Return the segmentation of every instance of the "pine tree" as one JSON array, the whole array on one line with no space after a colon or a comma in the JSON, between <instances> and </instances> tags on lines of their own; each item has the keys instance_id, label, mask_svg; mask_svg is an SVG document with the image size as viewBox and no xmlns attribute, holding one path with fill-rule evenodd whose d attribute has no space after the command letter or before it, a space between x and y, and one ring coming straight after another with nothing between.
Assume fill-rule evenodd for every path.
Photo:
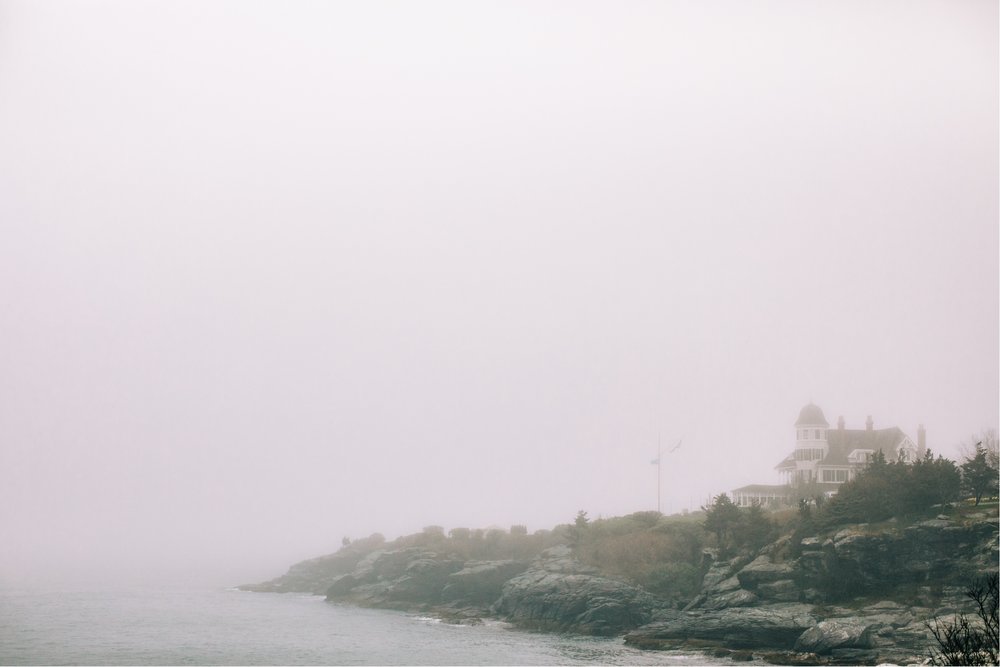
<instances>
[{"instance_id":1,"label":"pine tree","mask_svg":"<svg viewBox=\"0 0 1000 667\"><path fill-rule=\"evenodd\" d=\"M996 493L998 470L991 466L987 458L987 453L981 443L977 443L975 456L969 459L961 466L963 481L966 491L975 497L975 503L978 507L984 494L991 493Z\"/></svg>"},{"instance_id":2,"label":"pine tree","mask_svg":"<svg viewBox=\"0 0 1000 667\"><path fill-rule=\"evenodd\" d=\"M713 504L709 507L702 508L706 513L704 528L707 532L713 533L717 539L717 543L722 551L727 551L729 546L729 538L740 519L739 509L730 499L727 494L723 493L715 497Z\"/></svg>"}]
</instances>

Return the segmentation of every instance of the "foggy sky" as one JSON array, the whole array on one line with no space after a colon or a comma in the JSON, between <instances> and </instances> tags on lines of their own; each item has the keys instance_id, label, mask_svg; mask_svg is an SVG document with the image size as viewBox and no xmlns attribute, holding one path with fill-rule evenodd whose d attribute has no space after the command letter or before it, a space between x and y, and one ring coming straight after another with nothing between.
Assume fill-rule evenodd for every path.
<instances>
[{"instance_id":1,"label":"foggy sky","mask_svg":"<svg viewBox=\"0 0 1000 667\"><path fill-rule=\"evenodd\" d=\"M810 400L852 428L899 426L912 437L923 422L931 449L955 457L959 442L998 422L998 21L996 2L935 2L74 2L0 2L0 583L203 579L228 585L277 576L292 562L338 549L342 536L401 535L429 525L549 528L586 509L593 518L656 508L656 440L684 445L664 460L664 511L698 507L708 496L746 484L780 482L773 468L793 447L797 411Z\"/></svg>"}]
</instances>

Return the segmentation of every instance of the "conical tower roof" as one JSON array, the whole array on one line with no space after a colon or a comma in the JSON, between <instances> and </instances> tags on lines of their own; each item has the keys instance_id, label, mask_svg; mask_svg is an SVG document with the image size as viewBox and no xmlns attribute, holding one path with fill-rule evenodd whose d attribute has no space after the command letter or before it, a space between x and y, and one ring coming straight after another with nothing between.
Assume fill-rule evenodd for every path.
<instances>
[{"instance_id":1,"label":"conical tower roof","mask_svg":"<svg viewBox=\"0 0 1000 667\"><path fill-rule=\"evenodd\" d=\"M822 426L827 427L829 425L821 409L813 403L809 403L801 409L798 419L794 426Z\"/></svg>"}]
</instances>

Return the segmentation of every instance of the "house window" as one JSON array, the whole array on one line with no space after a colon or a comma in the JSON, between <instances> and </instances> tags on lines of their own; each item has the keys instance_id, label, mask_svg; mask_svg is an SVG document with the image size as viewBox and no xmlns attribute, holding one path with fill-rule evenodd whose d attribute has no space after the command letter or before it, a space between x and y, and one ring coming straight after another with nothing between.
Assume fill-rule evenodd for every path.
<instances>
[{"instance_id":1,"label":"house window","mask_svg":"<svg viewBox=\"0 0 1000 667\"><path fill-rule=\"evenodd\" d=\"M815 429L815 439L819 440L820 438L821 440L820 430L821 429Z\"/></svg>"},{"instance_id":2,"label":"house window","mask_svg":"<svg viewBox=\"0 0 1000 667\"><path fill-rule=\"evenodd\" d=\"M848 471L846 470L836 470L836 482L847 482L847 475Z\"/></svg>"}]
</instances>

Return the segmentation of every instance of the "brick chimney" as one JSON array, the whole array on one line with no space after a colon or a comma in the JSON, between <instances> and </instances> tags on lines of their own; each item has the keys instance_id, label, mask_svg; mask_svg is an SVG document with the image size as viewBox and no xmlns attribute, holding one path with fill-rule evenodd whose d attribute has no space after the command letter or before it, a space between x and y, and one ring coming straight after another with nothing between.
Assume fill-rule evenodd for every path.
<instances>
[{"instance_id":1,"label":"brick chimney","mask_svg":"<svg viewBox=\"0 0 1000 667\"><path fill-rule=\"evenodd\" d=\"M926 452L926 432L923 424L919 424L917 432L917 454L918 458L922 459Z\"/></svg>"},{"instance_id":2,"label":"brick chimney","mask_svg":"<svg viewBox=\"0 0 1000 667\"><path fill-rule=\"evenodd\" d=\"M845 421L843 416L839 416L837 424L838 424L838 430L839 430L843 431L845 427Z\"/></svg>"},{"instance_id":3,"label":"brick chimney","mask_svg":"<svg viewBox=\"0 0 1000 667\"><path fill-rule=\"evenodd\" d=\"M871 415L867 415L866 426L866 431L870 432L873 431L873 420Z\"/></svg>"}]
</instances>

